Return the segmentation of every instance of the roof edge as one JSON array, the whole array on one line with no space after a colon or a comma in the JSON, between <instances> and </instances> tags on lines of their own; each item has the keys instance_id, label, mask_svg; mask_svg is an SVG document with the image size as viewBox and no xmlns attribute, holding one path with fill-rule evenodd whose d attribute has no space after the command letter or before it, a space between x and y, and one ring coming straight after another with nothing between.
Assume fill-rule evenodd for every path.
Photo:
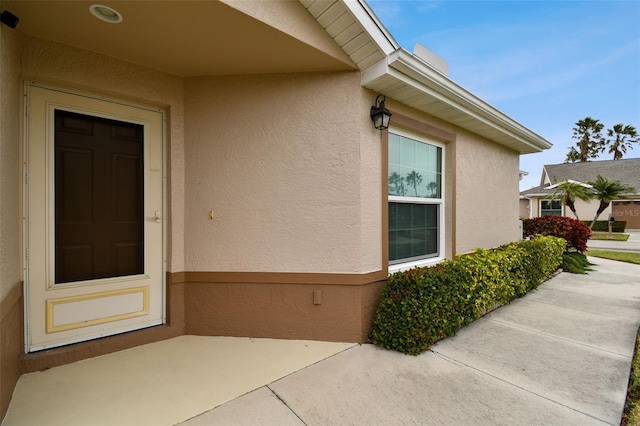
<instances>
[{"instance_id":1,"label":"roof edge","mask_svg":"<svg viewBox=\"0 0 640 426\"><path fill-rule=\"evenodd\" d=\"M465 113L484 125L520 142L521 148L521 153L539 152L552 146L550 142L492 106L467 90L428 64L401 47L382 60L363 71L361 83L365 86L384 76L391 76L403 81L405 84L418 83L412 85L417 89ZM406 76L403 80L402 76Z\"/></svg>"},{"instance_id":2,"label":"roof edge","mask_svg":"<svg viewBox=\"0 0 640 426\"><path fill-rule=\"evenodd\" d=\"M391 53L400 48L400 46L391 34L381 22L367 3L363 0L341 0L344 5L362 26L371 37L380 50L386 55Z\"/></svg>"},{"instance_id":3,"label":"roof edge","mask_svg":"<svg viewBox=\"0 0 640 426\"><path fill-rule=\"evenodd\" d=\"M478 115L488 123L498 129L541 151L545 149L551 148L552 144L542 137L505 114L458 84L451 79L404 49L399 49L395 60L388 65L393 68L413 74L415 79L447 95L446 97L454 104L462 106L466 109Z\"/></svg>"}]
</instances>

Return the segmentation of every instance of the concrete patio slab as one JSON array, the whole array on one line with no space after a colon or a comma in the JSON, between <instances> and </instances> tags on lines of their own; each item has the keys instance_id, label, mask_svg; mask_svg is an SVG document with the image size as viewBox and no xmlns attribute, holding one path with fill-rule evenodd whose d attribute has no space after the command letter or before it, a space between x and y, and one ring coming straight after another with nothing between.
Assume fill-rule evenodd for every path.
<instances>
[{"instance_id":1,"label":"concrete patio slab","mask_svg":"<svg viewBox=\"0 0 640 426\"><path fill-rule=\"evenodd\" d=\"M172 425L188 419L353 346L354 344L285 340L194 336L183 336L159 342L22 376L19 381L3 425L80 425L85 426L92 425Z\"/></svg>"}]
</instances>

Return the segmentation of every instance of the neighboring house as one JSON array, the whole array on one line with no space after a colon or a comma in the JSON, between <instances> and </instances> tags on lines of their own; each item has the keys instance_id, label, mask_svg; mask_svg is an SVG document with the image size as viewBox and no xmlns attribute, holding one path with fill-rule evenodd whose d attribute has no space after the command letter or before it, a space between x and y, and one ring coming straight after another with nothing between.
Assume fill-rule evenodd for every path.
<instances>
[{"instance_id":1,"label":"neighboring house","mask_svg":"<svg viewBox=\"0 0 640 426\"><path fill-rule=\"evenodd\" d=\"M636 191L634 194L628 194L628 199L614 200L608 208L600 215L599 220L607 220L611 214L618 220L627 221L627 229L640 229L640 158L627 159L544 165L539 186L520 192L520 217L527 218L549 215L574 216L568 207L561 205L560 201L549 199L554 191L553 185L568 180L584 183L595 181L598 174L611 181L616 181L634 187ZM577 214L581 220L594 220L600 201L594 200L587 202L576 200L575 205Z\"/></svg>"},{"instance_id":2,"label":"neighboring house","mask_svg":"<svg viewBox=\"0 0 640 426\"><path fill-rule=\"evenodd\" d=\"M415 55L401 48L363 1L224 1L114 2L115 11L83 1L2 1L0 5L20 18L16 30L0 24L0 115L0 256L1 406L3 414L19 374L183 334L243 336L365 342L382 289L389 272L432 263L478 247L492 247L518 239L518 155L550 148L550 143L447 78L444 63L419 46ZM389 130L375 130L369 112L380 93L392 115Z\"/></svg>"}]
</instances>

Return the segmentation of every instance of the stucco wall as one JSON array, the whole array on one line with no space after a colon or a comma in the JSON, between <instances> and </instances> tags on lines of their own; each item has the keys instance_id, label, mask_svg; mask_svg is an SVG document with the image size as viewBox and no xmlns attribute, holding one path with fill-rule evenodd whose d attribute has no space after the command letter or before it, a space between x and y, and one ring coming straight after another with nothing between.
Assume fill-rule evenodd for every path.
<instances>
[{"instance_id":1,"label":"stucco wall","mask_svg":"<svg viewBox=\"0 0 640 426\"><path fill-rule=\"evenodd\" d=\"M87 51L36 38L26 37L23 58L24 79L86 91L93 94L105 95L146 105L162 107L167 110L168 128L167 146L168 163L169 222L168 267L170 271L180 271L184 270L184 160L183 148L184 142L183 79L156 71Z\"/></svg>"},{"instance_id":2,"label":"stucco wall","mask_svg":"<svg viewBox=\"0 0 640 426\"><path fill-rule=\"evenodd\" d=\"M0 300L3 300L10 291L20 284L22 277L21 232L21 220L20 175L21 171L20 114L21 99L20 70L20 33L0 24L0 75L1 79L0 94L0 194L0 248Z\"/></svg>"},{"instance_id":3,"label":"stucco wall","mask_svg":"<svg viewBox=\"0 0 640 426\"><path fill-rule=\"evenodd\" d=\"M350 72L217 77L188 79L186 85L186 209L189 219L186 224L186 268L190 271L233 271L357 273L380 269L380 224L371 229L362 229L361 201L365 197L366 207L375 207L379 218L379 209L380 180L366 178L361 187L361 149L369 154L379 142L379 136L364 123L369 119L357 105L363 97L358 74ZM368 174L379 175L380 166L367 158ZM375 223L375 216L365 217L368 226Z\"/></svg>"},{"instance_id":4,"label":"stucco wall","mask_svg":"<svg viewBox=\"0 0 640 426\"><path fill-rule=\"evenodd\" d=\"M364 90L360 90L359 125L361 129L360 138L360 221L361 225L360 240L360 263L362 272L382 270L382 232L383 227L381 206L387 195L383 194L382 187L383 179L381 170L382 166L383 150L388 148L381 145L381 132L375 129L369 115L370 108L373 104L377 94Z\"/></svg>"},{"instance_id":5,"label":"stucco wall","mask_svg":"<svg viewBox=\"0 0 640 426\"><path fill-rule=\"evenodd\" d=\"M20 375L19 358L23 348L22 339L23 332L22 321L22 263L21 214L22 208L20 191L21 161L20 125L21 107L20 60L21 41L20 33L0 24L0 214L0 420L4 417L10 401L14 387Z\"/></svg>"},{"instance_id":6,"label":"stucco wall","mask_svg":"<svg viewBox=\"0 0 640 426\"><path fill-rule=\"evenodd\" d=\"M595 200L587 202L580 200L576 200L574 205L577 213L580 220L586 220L590 221L593 220L597 212L599 205L599 200ZM598 219L601 220L607 220L612 211L611 204L606 210L601 213ZM564 215L568 217L575 218L575 217L569 208L566 205L564 208Z\"/></svg>"},{"instance_id":7,"label":"stucco wall","mask_svg":"<svg viewBox=\"0 0 640 426\"><path fill-rule=\"evenodd\" d=\"M518 187L519 153L465 131L459 131L458 136L456 154L456 203L457 215L456 232L458 253L468 252L477 247L489 248L517 240L519 236L518 219L519 221Z\"/></svg>"},{"instance_id":8,"label":"stucco wall","mask_svg":"<svg viewBox=\"0 0 640 426\"><path fill-rule=\"evenodd\" d=\"M528 199L520 199L519 202L519 217L523 219L526 219L531 217L531 211L530 211L532 207L530 206L533 202Z\"/></svg>"}]
</instances>

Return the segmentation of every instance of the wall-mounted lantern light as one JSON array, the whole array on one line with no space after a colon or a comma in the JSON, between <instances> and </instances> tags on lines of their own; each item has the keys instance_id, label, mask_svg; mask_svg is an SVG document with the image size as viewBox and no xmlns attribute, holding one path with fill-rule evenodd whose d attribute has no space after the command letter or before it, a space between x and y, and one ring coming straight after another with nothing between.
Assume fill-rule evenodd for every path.
<instances>
[{"instance_id":1,"label":"wall-mounted lantern light","mask_svg":"<svg viewBox=\"0 0 640 426\"><path fill-rule=\"evenodd\" d=\"M389 128L390 118L392 114L389 110L385 108L385 103L386 97L383 95L378 95L375 101L375 105L371 107L370 114L371 118L374 123L374 127L379 130L383 130Z\"/></svg>"}]
</instances>

